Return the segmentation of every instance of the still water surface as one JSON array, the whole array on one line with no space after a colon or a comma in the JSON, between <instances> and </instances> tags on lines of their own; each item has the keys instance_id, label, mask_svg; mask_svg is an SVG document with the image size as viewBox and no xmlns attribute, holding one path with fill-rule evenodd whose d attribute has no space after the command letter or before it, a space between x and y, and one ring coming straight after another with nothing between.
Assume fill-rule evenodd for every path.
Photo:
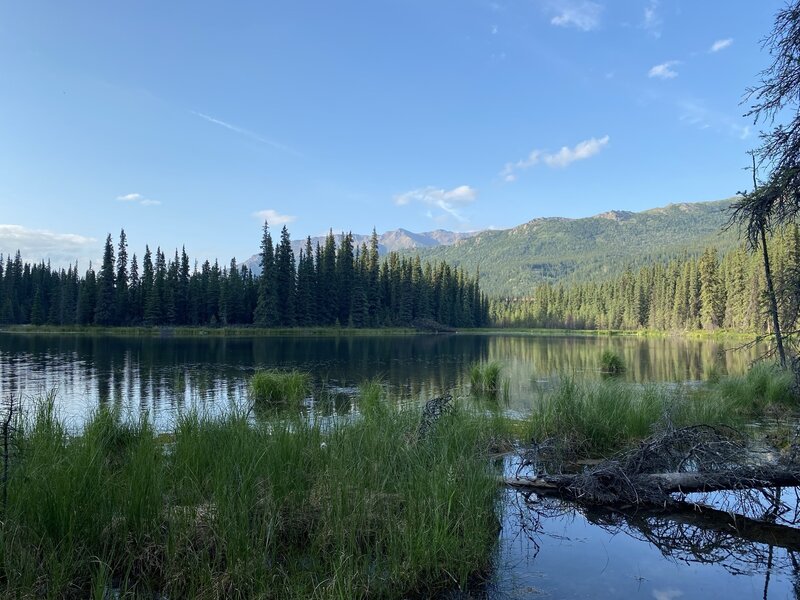
<instances>
[{"instance_id":1,"label":"still water surface","mask_svg":"<svg viewBox=\"0 0 800 600\"><path fill-rule=\"evenodd\" d=\"M307 409L342 415L358 410L352 390L365 379L380 376L393 402L416 403L448 391L466 393L472 363L493 360L502 363L509 382L508 410L521 414L531 410L536 395L562 374L600 379L599 357L608 348L622 356L628 368L622 377L629 382L682 384L702 380L713 368L719 373L741 373L756 356L756 350L725 352L732 344L703 340L507 335L457 335L228 338L101 338L0 333L0 393L30 397L57 388L60 413L77 427L94 408L108 404L131 416L146 411L160 429L169 429L178 413L193 407L214 412L246 401L247 379L259 368L295 368L310 372L316 389L339 390L336 403L316 404L309 399ZM517 491L504 491L503 519L493 580L488 593L491 598L649 598L657 600L712 598L794 598L798 576L794 553L669 521L646 521L633 523L611 516L586 515L563 503L530 504Z\"/></svg>"},{"instance_id":2,"label":"still water surface","mask_svg":"<svg viewBox=\"0 0 800 600\"><path fill-rule=\"evenodd\" d=\"M296 368L310 373L316 386L352 389L368 378L380 377L393 400L403 402L423 400L448 391L467 391L471 364L492 360L500 362L509 381L509 410L528 412L537 393L555 377L566 374L598 379L600 354L608 348L622 356L628 368L622 377L633 382L683 382L701 380L712 367L721 373L743 371L756 352L724 352L726 346L718 342L675 339L647 339L631 337L590 337L503 335L459 335L221 338L140 338L31 335L0 333L0 391L31 396L57 388L62 416L79 421L100 404L114 406L131 415L146 410L160 428L168 428L175 413L193 406L206 410L224 410L230 403L246 401L247 380L258 368Z\"/></svg>"}]
</instances>

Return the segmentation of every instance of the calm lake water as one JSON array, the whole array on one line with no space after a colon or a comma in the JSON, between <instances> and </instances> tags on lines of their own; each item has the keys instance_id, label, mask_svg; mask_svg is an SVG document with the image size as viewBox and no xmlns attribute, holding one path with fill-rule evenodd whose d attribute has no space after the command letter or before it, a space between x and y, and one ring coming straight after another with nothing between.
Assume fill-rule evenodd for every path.
<instances>
[{"instance_id":1,"label":"calm lake water","mask_svg":"<svg viewBox=\"0 0 800 600\"><path fill-rule=\"evenodd\" d=\"M0 333L0 391L28 397L57 388L61 414L79 423L95 406L112 405L131 415L147 410L160 428L168 428L176 412L192 407L215 411L246 400L247 379L259 368L299 369L310 373L317 388L351 391L367 378L380 377L393 401L415 403L451 390L457 393L468 390L469 368L475 362L499 361L509 381L509 410L528 412L537 393L559 375L570 374L598 379L600 354L608 348L622 356L628 368L622 378L635 382L689 382L703 379L711 367L720 372L742 372L756 355L754 351L725 352L726 345L713 341L619 337L590 337L503 335L455 335L225 338L217 337L179 338L105 338ZM352 409L346 401L332 410Z\"/></svg>"},{"instance_id":2,"label":"calm lake water","mask_svg":"<svg viewBox=\"0 0 800 600\"><path fill-rule=\"evenodd\" d=\"M622 379L638 383L690 383L702 380L711 371L741 373L756 356L756 350L725 352L733 343L671 339L504 335L471 335L227 338L104 338L0 333L0 393L29 397L57 388L60 413L78 428L88 412L101 405L113 406L132 416L146 410L160 429L169 429L177 413L193 407L214 412L246 401L247 379L259 368L297 368L311 373L316 389L327 390L334 401L307 403L307 410L332 415L356 412L355 387L367 378L381 377L392 401L412 404L451 390L456 394L468 392L469 368L473 363L494 360L502 363L509 382L508 410L519 414L530 411L536 395L563 374L600 379L599 358L607 348L622 356L627 367ZM503 522L489 598L650 598L658 600L701 598L764 598L782 598L796 598L800 583L794 554L784 549L748 542L732 535L662 519L627 519L619 515L585 515L566 504L526 502L521 493L504 491Z\"/></svg>"}]
</instances>

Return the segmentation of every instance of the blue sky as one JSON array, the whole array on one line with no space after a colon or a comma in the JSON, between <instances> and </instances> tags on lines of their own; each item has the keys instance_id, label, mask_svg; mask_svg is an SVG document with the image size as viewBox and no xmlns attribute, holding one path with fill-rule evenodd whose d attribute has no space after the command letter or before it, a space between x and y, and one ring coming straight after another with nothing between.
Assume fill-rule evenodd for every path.
<instances>
[{"instance_id":1,"label":"blue sky","mask_svg":"<svg viewBox=\"0 0 800 600\"><path fill-rule=\"evenodd\" d=\"M507 228L540 216L587 216L611 209L640 210L673 202L720 199L748 186L746 151L758 144L758 128L743 115L742 96L769 60L760 45L782 0L559 0L479 1L391 0L324 2L54 2L0 2L0 253L22 249L28 259L96 258L105 235L126 228L131 251L141 255L145 242L171 250L183 243L193 258L246 258L257 251L264 215L277 231L286 222L295 238L328 230L379 231L401 227L413 230Z\"/></svg>"}]
</instances>

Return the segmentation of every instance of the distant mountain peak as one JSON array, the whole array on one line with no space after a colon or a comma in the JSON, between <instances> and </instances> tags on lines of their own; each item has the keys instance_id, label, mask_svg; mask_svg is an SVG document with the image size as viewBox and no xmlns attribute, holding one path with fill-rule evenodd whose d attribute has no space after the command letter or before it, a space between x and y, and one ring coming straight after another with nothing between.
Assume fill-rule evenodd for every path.
<instances>
[{"instance_id":1,"label":"distant mountain peak","mask_svg":"<svg viewBox=\"0 0 800 600\"><path fill-rule=\"evenodd\" d=\"M620 222L629 220L636 214L630 211L612 210L596 215L597 217Z\"/></svg>"},{"instance_id":2,"label":"distant mountain peak","mask_svg":"<svg viewBox=\"0 0 800 600\"><path fill-rule=\"evenodd\" d=\"M393 251L421 249L453 244L477 235L481 231L467 232L456 232L440 229L426 232L418 233L402 228L398 228L378 235L379 253L383 255ZM258 253L243 262L256 274L260 274L260 257ZM371 234L353 234L355 247L360 247L362 243L369 245ZM300 251L305 248L306 240L292 240L292 246L295 256L299 256ZM316 247L317 243L323 246L326 236L311 237L312 246ZM335 234L334 236L338 244L343 234Z\"/></svg>"}]
</instances>

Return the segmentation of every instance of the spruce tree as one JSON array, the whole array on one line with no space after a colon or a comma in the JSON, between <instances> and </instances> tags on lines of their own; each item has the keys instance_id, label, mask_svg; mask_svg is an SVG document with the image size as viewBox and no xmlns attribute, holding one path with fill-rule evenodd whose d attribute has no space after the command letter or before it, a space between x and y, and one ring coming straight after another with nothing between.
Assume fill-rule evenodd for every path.
<instances>
[{"instance_id":1,"label":"spruce tree","mask_svg":"<svg viewBox=\"0 0 800 600\"><path fill-rule=\"evenodd\" d=\"M275 261L277 305L280 325L290 327L295 325L296 279L295 261L288 229L284 226L281 232L280 241L276 250Z\"/></svg>"},{"instance_id":2,"label":"spruce tree","mask_svg":"<svg viewBox=\"0 0 800 600\"><path fill-rule=\"evenodd\" d=\"M127 238L124 229L121 229L118 246L117 259L115 309L115 322L118 324L126 324L129 320L129 304L130 298L128 266L127 243Z\"/></svg>"},{"instance_id":3,"label":"spruce tree","mask_svg":"<svg viewBox=\"0 0 800 600\"><path fill-rule=\"evenodd\" d=\"M98 278L97 293L94 322L98 325L103 326L109 326L115 324L115 299L114 250L111 235L108 234L106 242L101 270Z\"/></svg>"},{"instance_id":4,"label":"spruce tree","mask_svg":"<svg viewBox=\"0 0 800 600\"><path fill-rule=\"evenodd\" d=\"M260 262L261 271L258 284L258 297L254 317L255 324L260 327L274 327L278 321L277 306L276 281L274 248L267 220L264 223L261 243Z\"/></svg>"}]
</instances>

